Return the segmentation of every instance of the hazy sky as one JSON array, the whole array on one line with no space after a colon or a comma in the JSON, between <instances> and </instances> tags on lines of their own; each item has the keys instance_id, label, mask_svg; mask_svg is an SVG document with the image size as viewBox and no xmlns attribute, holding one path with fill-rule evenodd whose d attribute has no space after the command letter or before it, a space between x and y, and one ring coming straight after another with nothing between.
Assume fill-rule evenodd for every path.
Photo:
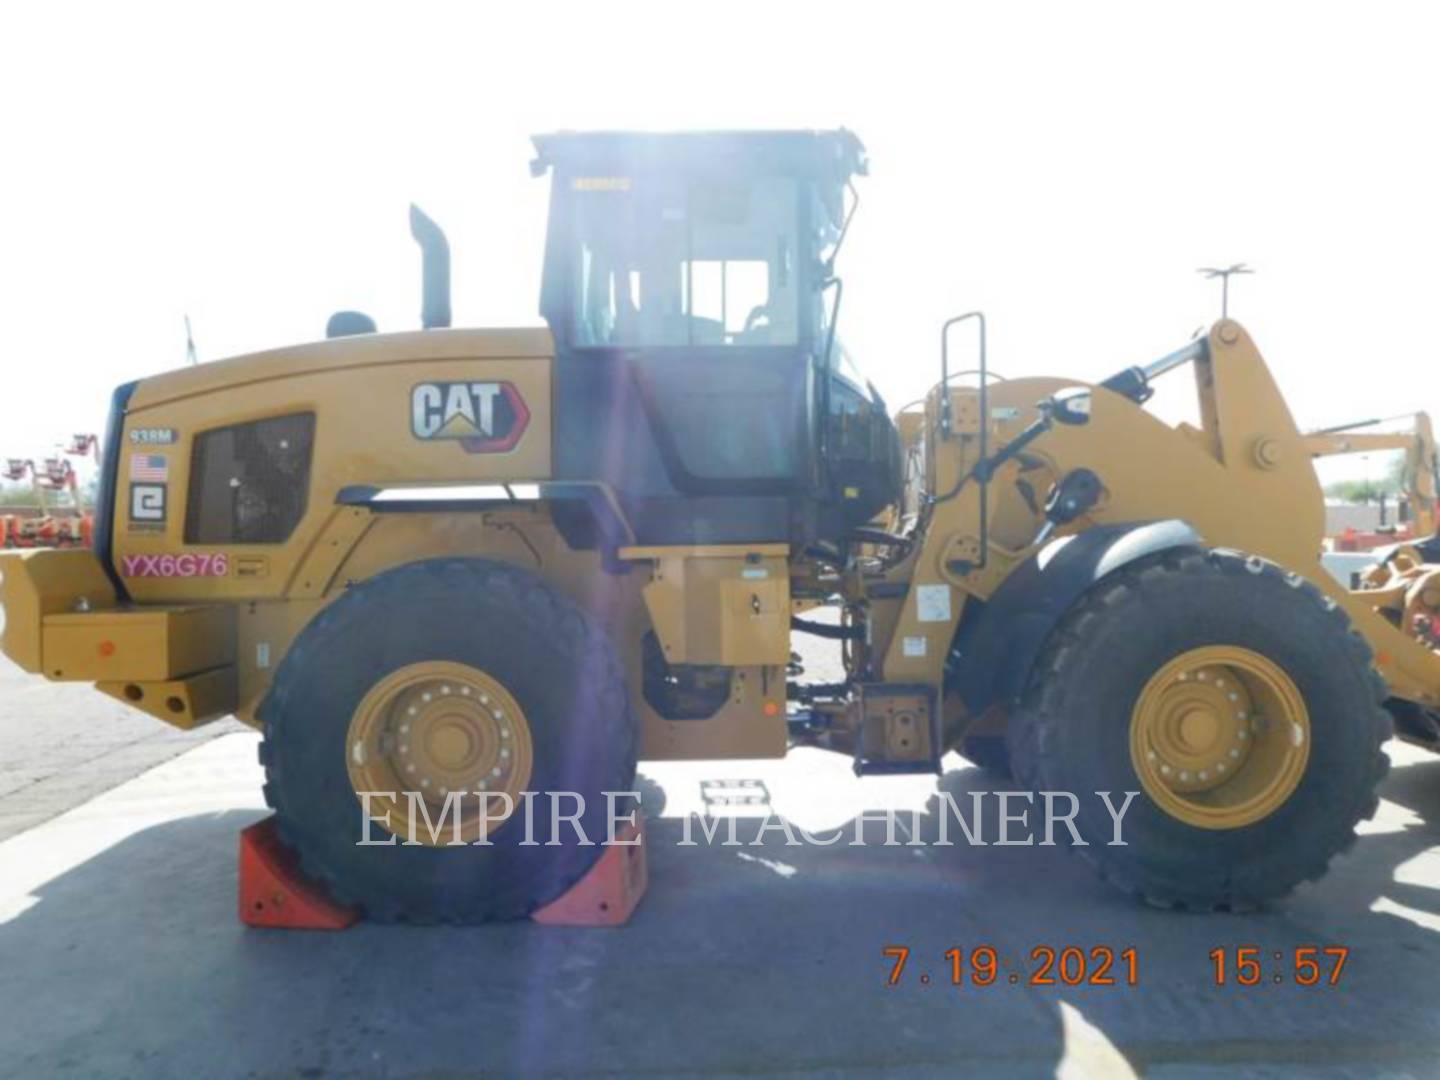
<instances>
[{"instance_id":1,"label":"hazy sky","mask_svg":"<svg viewBox=\"0 0 1440 1080\"><path fill-rule=\"evenodd\" d=\"M1170 350L1218 313L1218 290L1195 275L1196 266L1246 260L1261 272L1236 284L1231 309L1256 335L1303 425L1440 406L1433 313L1440 282L1437 19L1424 4L923 4L671 3L652 4L193 4L11 5L0 19L0 350L0 454L40 454L73 430L98 429L113 384L184 363L183 315L189 312L204 360L321 336L329 312L347 306L371 312L384 330L418 325L419 261L404 218L412 198L445 225L453 247L457 325L535 324L547 182L528 177L529 133L559 128L851 127L867 143L873 167L840 269L847 282L840 334L894 406L921 394L936 375L938 325L948 313L986 309L996 370L1098 377Z\"/></svg>"}]
</instances>

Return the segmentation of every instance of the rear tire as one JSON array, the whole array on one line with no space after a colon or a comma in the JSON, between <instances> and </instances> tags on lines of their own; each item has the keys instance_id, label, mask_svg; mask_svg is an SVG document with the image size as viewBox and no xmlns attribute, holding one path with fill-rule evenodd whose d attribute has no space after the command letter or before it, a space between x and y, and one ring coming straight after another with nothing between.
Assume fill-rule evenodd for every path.
<instances>
[{"instance_id":1,"label":"rear tire","mask_svg":"<svg viewBox=\"0 0 1440 1080\"><path fill-rule=\"evenodd\" d=\"M567 891L602 854L610 812L604 792L630 792L634 782L637 726L618 662L606 635L574 602L534 575L506 564L480 559L436 559L400 566L353 587L316 617L290 648L259 711L266 732L261 748L267 802L275 809L281 835L300 857L302 868L341 901L357 904L378 921L471 922L522 917ZM561 822L558 846L545 846L552 838L549 800L537 795L530 830L521 810L495 829L487 846L362 845L362 807L346 767L352 719L371 691L398 670L431 663L476 669L501 684L522 711L533 743L533 767L526 790L579 792L586 800L581 825L593 846L580 845L571 825ZM390 838L382 824L370 824L371 839ZM630 809L622 798L615 813Z\"/></svg>"},{"instance_id":2,"label":"rear tire","mask_svg":"<svg viewBox=\"0 0 1440 1080\"><path fill-rule=\"evenodd\" d=\"M1381 748L1391 731L1382 682L1372 667L1370 650L1338 605L1307 581L1261 559L1223 551L1180 549L1151 556L1110 575L1084 596L1053 632L1031 676L1022 706L1011 720L1012 758L1023 786L1034 790L1075 792L1081 805L1075 824L1085 843L1074 849L1114 885L1161 907L1246 910L1285 895L1301 882L1322 877L1332 857L1354 844L1354 825L1374 814L1378 800L1374 790L1390 764ZM1276 666L1303 700L1309 744L1302 771L1282 801L1257 821L1200 827L1163 808L1145 787L1132 756L1132 738L1142 692L1174 658L1222 645ZM1117 810L1129 791L1139 791L1123 820L1124 846L1112 846L1113 820L1095 793L1108 790Z\"/></svg>"}]
</instances>

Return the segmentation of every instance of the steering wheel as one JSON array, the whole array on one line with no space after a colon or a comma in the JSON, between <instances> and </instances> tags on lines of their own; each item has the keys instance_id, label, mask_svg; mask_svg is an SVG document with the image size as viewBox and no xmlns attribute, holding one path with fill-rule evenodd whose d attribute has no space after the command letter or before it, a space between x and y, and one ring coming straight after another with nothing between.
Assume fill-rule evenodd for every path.
<instances>
[{"instance_id":1,"label":"steering wheel","mask_svg":"<svg viewBox=\"0 0 1440 1080\"><path fill-rule=\"evenodd\" d=\"M768 303L756 305L749 313L746 318L743 326L742 333L749 333L754 327L756 322L762 317L769 321L770 311Z\"/></svg>"}]
</instances>

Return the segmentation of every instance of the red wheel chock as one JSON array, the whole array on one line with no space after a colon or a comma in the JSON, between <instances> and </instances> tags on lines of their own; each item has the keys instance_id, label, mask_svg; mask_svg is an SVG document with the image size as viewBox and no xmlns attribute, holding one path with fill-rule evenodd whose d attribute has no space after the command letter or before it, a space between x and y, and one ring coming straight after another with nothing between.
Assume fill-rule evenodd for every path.
<instances>
[{"instance_id":1,"label":"red wheel chock","mask_svg":"<svg viewBox=\"0 0 1440 1080\"><path fill-rule=\"evenodd\" d=\"M302 875L296 856L280 841L273 816L242 830L240 837L239 882L239 916L243 924L258 927L301 929L342 930L356 922L360 916L356 909L337 903Z\"/></svg>"},{"instance_id":2,"label":"red wheel chock","mask_svg":"<svg viewBox=\"0 0 1440 1080\"><path fill-rule=\"evenodd\" d=\"M601 857L579 881L558 898L531 914L530 919L542 924L568 926L618 926L628 921L647 888L648 880L643 816L636 813L636 825L627 824L616 831L616 842L604 847Z\"/></svg>"},{"instance_id":3,"label":"red wheel chock","mask_svg":"<svg viewBox=\"0 0 1440 1080\"><path fill-rule=\"evenodd\" d=\"M336 930L346 929L361 918L357 909L337 902L302 875L295 855L280 841L273 816L244 829L240 835L239 884L239 918L247 926L270 928ZM637 825L625 825L616 832L616 842L605 847L599 859L569 891L530 915L536 923L566 926L618 926L628 921L649 884L642 817L637 815Z\"/></svg>"}]
</instances>

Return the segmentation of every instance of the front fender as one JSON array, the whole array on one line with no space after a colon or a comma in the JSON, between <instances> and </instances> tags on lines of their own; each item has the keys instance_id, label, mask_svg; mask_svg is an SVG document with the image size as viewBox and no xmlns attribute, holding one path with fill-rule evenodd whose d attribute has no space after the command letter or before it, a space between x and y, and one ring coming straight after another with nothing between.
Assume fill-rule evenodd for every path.
<instances>
[{"instance_id":1,"label":"front fender","mask_svg":"<svg viewBox=\"0 0 1440 1080\"><path fill-rule=\"evenodd\" d=\"M1198 546L1202 538L1189 524L1177 519L1097 526L1080 533L1053 540L1012 571L988 601L969 603L956 635L947 671L947 692L959 695L971 717L978 717L995 704L1012 704L1023 693L1027 678L1050 631L1082 595L1106 576L1141 558L1163 550Z\"/></svg>"}]
</instances>

